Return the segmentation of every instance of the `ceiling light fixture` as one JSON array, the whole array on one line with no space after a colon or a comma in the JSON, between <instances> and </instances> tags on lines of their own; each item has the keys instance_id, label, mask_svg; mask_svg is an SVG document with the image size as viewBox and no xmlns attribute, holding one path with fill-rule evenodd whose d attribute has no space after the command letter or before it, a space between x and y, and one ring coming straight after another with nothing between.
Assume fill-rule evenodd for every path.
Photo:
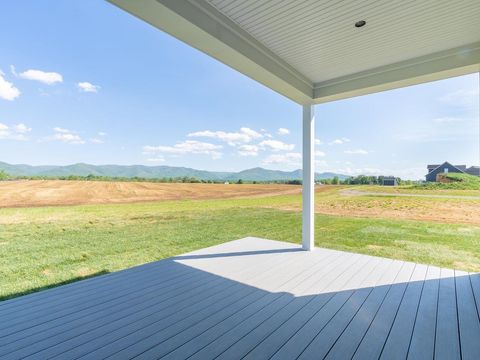
<instances>
[{"instance_id":1,"label":"ceiling light fixture","mask_svg":"<svg viewBox=\"0 0 480 360\"><path fill-rule=\"evenodd\" d=\"M362 20L359 21L358 20L355 24L355 27L359 28L364 26L365 24L366 26L366 21Z\"/></svg>"}]
</instances>

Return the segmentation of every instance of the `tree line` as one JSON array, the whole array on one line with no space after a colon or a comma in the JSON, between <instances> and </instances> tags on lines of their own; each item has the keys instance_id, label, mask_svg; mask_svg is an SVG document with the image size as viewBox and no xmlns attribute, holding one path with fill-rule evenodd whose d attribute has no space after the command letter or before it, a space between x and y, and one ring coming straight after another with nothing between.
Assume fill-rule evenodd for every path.
<instances>
[{"instance_id":1,"label":"tree line","mask_svg":"<svg viewBox=\"0 0 480 360\"><path fill-rule=\"evenodd\" d=\"M352 176L342 180L336 176L331 179L323 179L318 182L323 184L340 185L383 185L383 181L386 176L375 176L360 175L356 176ZM396 181L398 185L410 185L416 183L416 181L407 180L403 180L399 177L395 177Z\"/></svg>"},{"instance_id":2,"label":"tree line","mask_svg":"<svg viewBox=\"0 0 480 360\"><path fill-rule=\"evenodd\" d=\"M197 183L220 184L229 183L242 184L246 183L253 184L283 184L300 185L302 180L278 180L252 181L240 179L233 179L229 180L221 179L199 179L195 177L188 176L176 177L171 177L151 178L134 176L136 177L121 177L97 175L90 174L85 176L79 175L57 176L15 176L7 174L4 170L0 170L0 181L5 180L59 180L82 181L109 181L132 182L172 183Z\"/></svg>"},{"instance_id":3,"label":"tree line","mask_svg":"<svg viewBox=\"0 0 480 360\"><path fill-rule=\"evenodd\" d=\"M110 181L133 182L171 183L197 183L220 184L228 183L245 184L275 184L302 185L302 179L282 180L252 180L234 179L230 180L218 179L200 179L188 176L176 177L149 178L143 177L125 177L103 176L90 174L86 176L77 175L59 176L12 176L0 169L0 181L5 180L66 180L89 181ZM384 176L372 176L360 175L341 179L337 176L327 179L322 179L315 182L328 185L383 185ZM414 181L404 180L396 177L398 185L409 185L415 183Z\"/></svg>"}]
</instances>

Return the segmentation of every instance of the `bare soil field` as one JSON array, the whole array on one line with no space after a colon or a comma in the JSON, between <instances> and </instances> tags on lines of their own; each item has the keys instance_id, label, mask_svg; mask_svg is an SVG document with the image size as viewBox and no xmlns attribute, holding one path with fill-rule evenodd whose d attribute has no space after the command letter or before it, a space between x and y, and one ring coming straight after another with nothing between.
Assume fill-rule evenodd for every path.
<instances>
[{"instance_id":1,"label":"bare soil field","mask_svg":"<svg viewBox=\"0 0 480 360\"><path fill-rule=\"evenodd\" d=\"M425 194L421 196L401 196L394 194L387 196L374 194L362 196L357 193L350 194L348 186L322 186L316 188L315 213L320 214L346 217L367 218L431 221L440 223L480 225L480 198L471 196L439 196L435 194ZM287 210L301 211L301 203L290 204L271 207Z\"/></svg>"},{"instance_id":2,"label":"bare soil field","mask_svg":"<svg viewBox=\"0 0 480 360\"><path fill-rule=\"evenodd\" d=\"M201 184L130 182L76 181L54 180L30 180L28 181L14 181L0 182L0 207L21 207L88 204L109 204L169 200L180 200L265 197L279 195L301 194L301 186L274 184L263 185L259 184Z\"/></svg>"},{"instance_id":3,"label":"bare soil field","mask_svg":"<svg viewBox=\"0 0 480 360\"><path fill-rule=\"evenodd\" d=\"M50 180L36 180L34 181L16 181L0 182L0 208L55 206L59 205L120 204L174 200L246 199L234 204L238 206L249 206L297 211L301 211L301 187L292 185L270 184L207 184L128 182L80 181ZM398 196L394 194L387 196L372 194L361 197L347 186L327 186L317 186L315 210L317 214L361 218L374 218L430 221L442 223L480 225L480 200L469 197L425 195L419 196ZM249 202L248 199L265 198L261 201ZM268 199L273 196L281 196L274 199Z\"/></svg>"}]
</instances>

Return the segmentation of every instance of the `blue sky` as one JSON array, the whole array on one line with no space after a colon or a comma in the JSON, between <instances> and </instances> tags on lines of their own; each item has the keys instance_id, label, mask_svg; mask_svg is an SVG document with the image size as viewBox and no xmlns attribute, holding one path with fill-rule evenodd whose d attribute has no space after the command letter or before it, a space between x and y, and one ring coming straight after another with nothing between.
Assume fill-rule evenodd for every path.
<instances>
[{"instance_id":1,"label":"blue sky","mask_svg":"<svg viewBox=\"0 0 480 360\"><path fill-rule=\"evenodd\" d=\"M69 164L79 162L98 164L135 164L184 166L207 170L236 171L257 166L273 169L290 170L300 168L301 136L301 108L289 100L103 1L54 2L16 1L2 2L0 19L0 161L33 164ZM424 177L426 164L447 161L470 165L479 164L479 76L474 74L466 76L316 106L317 171L333 171L348 174L390 174L413 179Z\"/></svg>"}]
</instances>

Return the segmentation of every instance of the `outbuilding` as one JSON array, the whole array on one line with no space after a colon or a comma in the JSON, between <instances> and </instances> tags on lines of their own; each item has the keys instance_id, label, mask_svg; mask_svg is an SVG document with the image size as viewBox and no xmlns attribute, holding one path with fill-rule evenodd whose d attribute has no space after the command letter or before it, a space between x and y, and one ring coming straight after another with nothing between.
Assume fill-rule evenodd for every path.
<instances>
[{"instance_id":1,"label":"outbuilding","mask_svg":"<svg viewBox=\"0 0 480 360\"><path fill-rule=\"evenodd\" d=\"M397 178L393 176L385 176L384 178L383 176L382 185L385 186L396 186L398 185Z\"/></svg>"}]
</instances>

